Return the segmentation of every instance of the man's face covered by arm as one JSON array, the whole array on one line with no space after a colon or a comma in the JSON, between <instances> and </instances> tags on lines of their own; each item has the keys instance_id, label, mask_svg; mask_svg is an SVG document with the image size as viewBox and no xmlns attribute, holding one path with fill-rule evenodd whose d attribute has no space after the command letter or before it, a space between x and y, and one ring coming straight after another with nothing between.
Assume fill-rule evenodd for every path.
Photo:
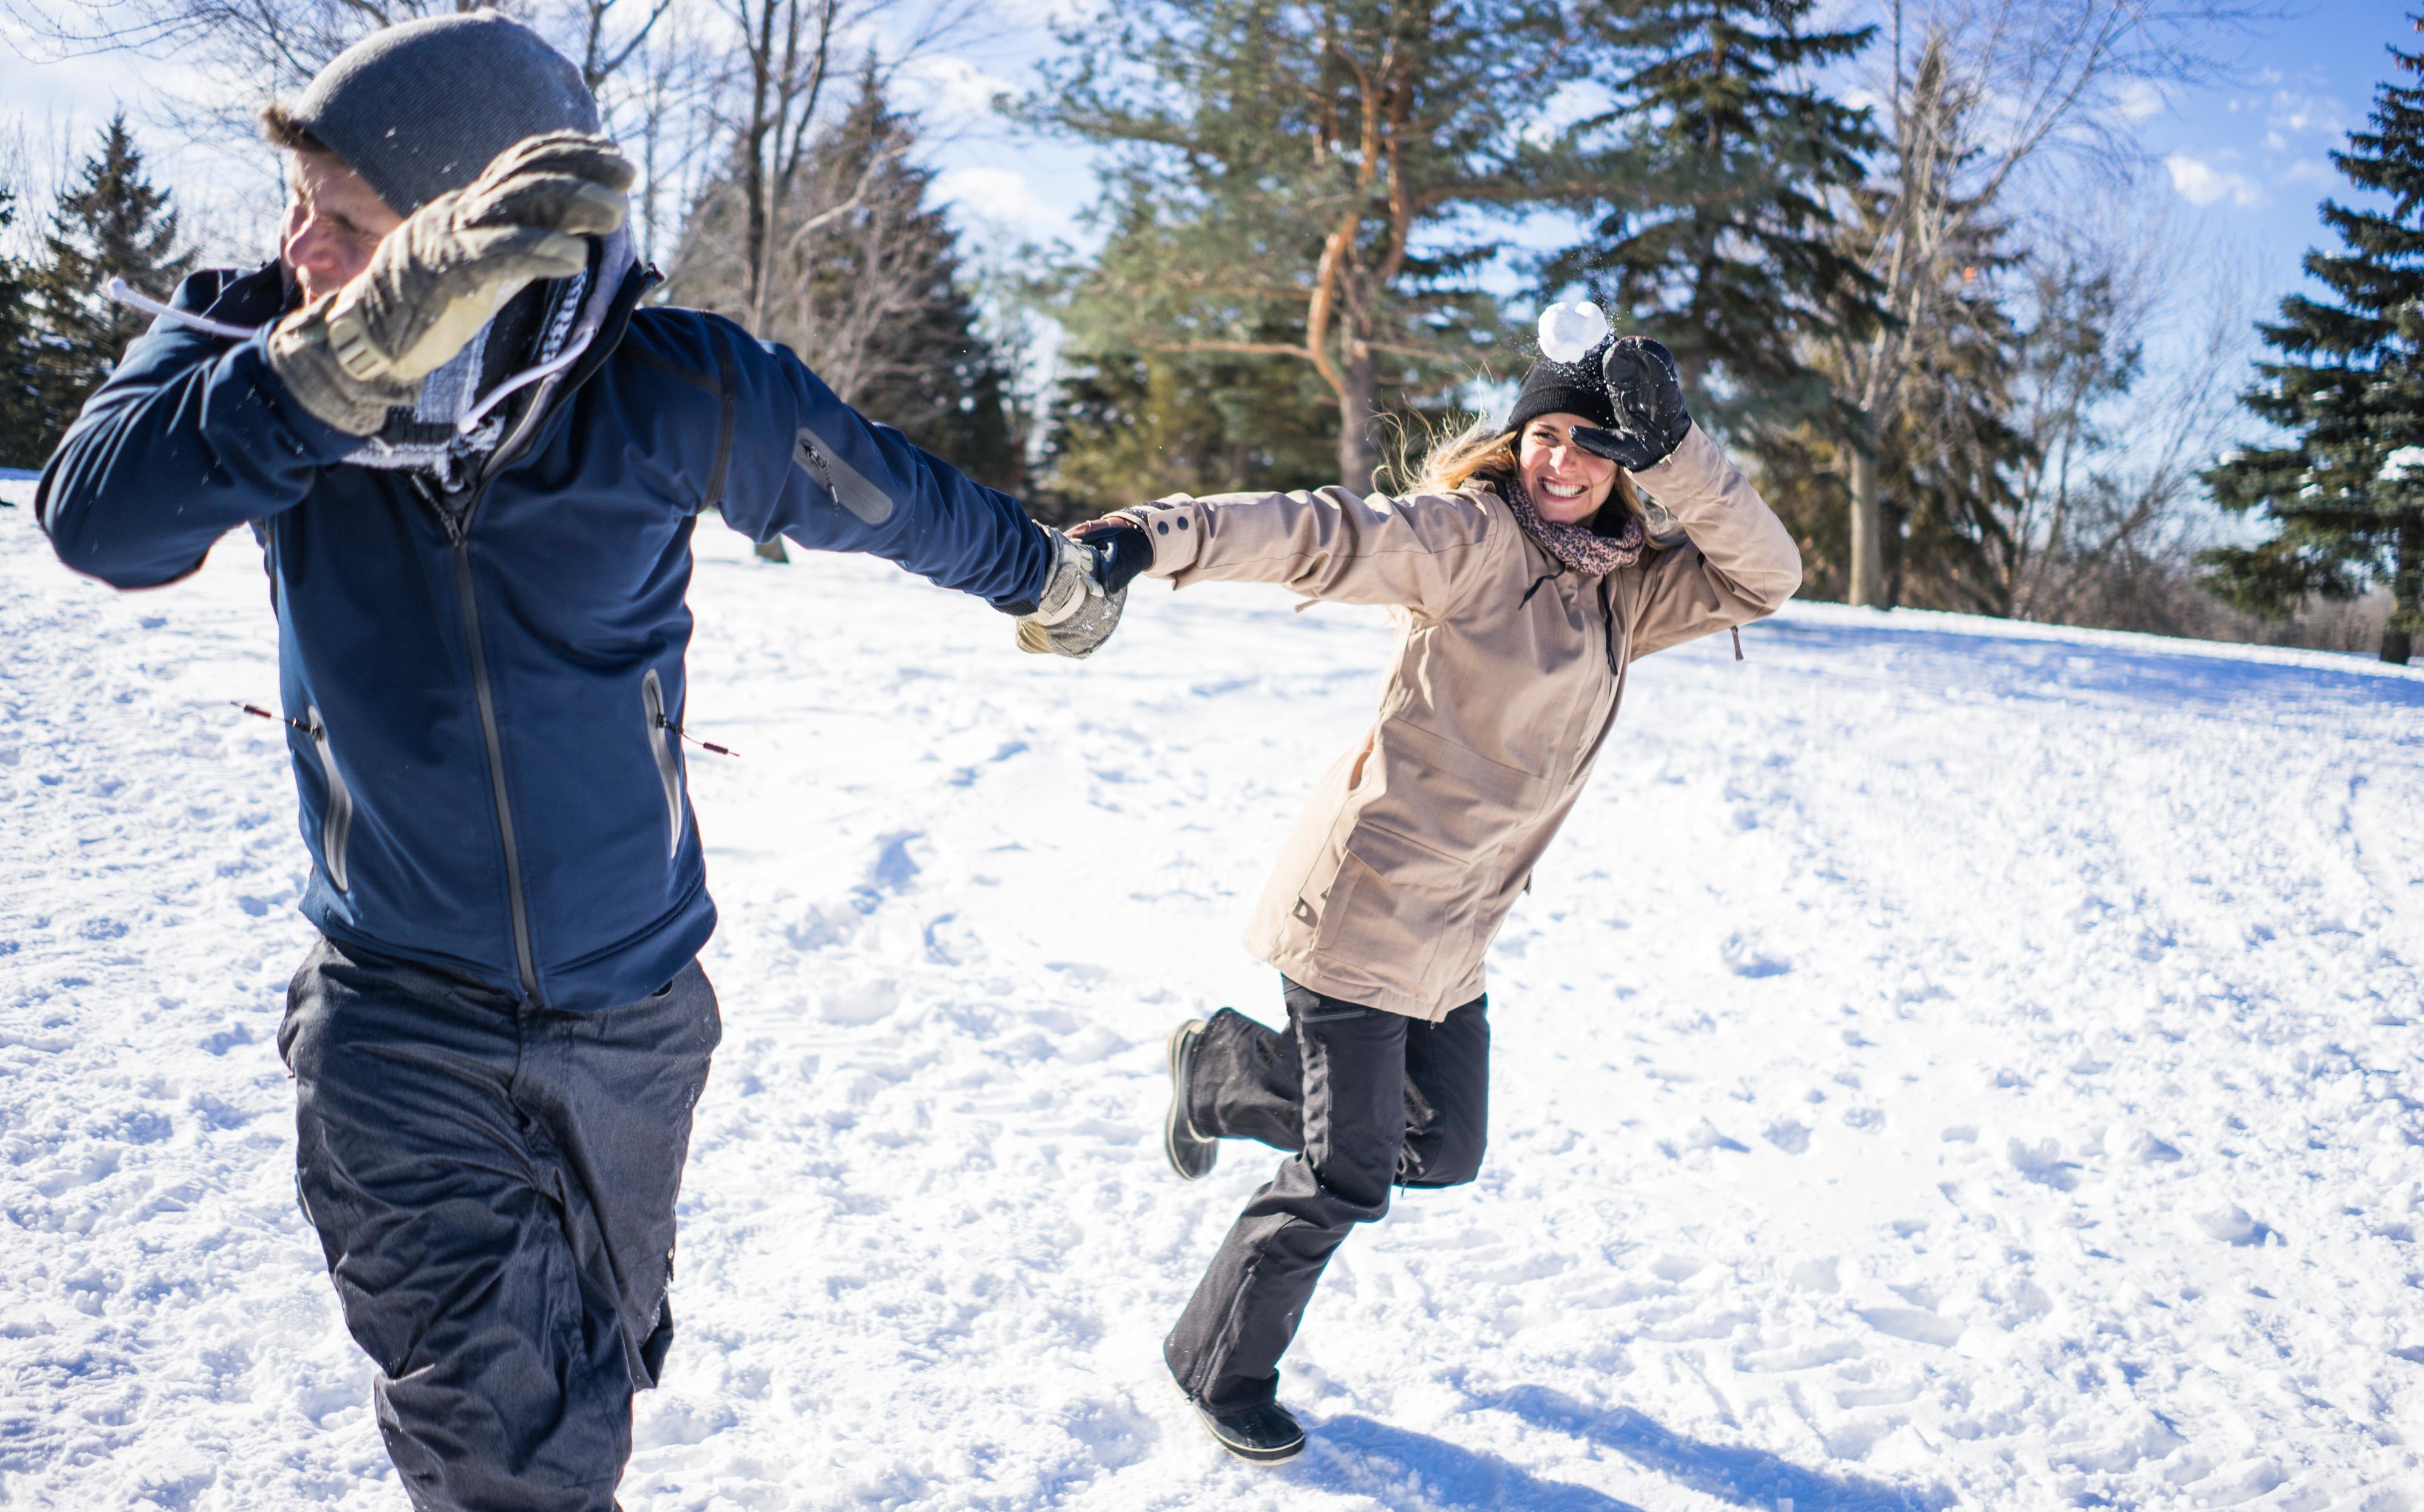
<instances>
[{"instance_id":1,"label":"man's face covered by arm","mask_svg":"<svg viewBox=\"0 0 2424 1512\"><path fill-rule=\"evenodd\" d=\"M421 379L452 358L509 297L534 280L572 276L587 264L586 238L606 235L622 225L632 169L609 140L592 134L559 132L532 136L504 149L466 188L441 193L401 220L373 212L378 197L343 170L316 177L290 211L287 262L304 282L305 306L282 322L269 340L269 363L303 408L338 430L365 437L377 430L388 408L410 403Z\"/></svg>"},{"instance_id":2,"label":"man's face covered by arm","mask_svg":"<svg viewBox=\"0 0 2424 1512\"><path fill-rule=\"evenodd\" d=\"M296 151L289 154L291 193L281 231L279 256L309 305L336 291L362 272L384 238L403 221L358 174L332 154Z\"/></svg>"}]
</instances>

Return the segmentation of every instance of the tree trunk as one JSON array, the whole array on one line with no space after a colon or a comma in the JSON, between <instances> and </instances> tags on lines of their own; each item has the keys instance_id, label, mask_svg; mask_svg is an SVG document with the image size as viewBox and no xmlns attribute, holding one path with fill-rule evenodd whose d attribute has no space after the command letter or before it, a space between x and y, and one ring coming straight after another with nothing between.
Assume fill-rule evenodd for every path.
<instances>
[{"instance_id":1,"label":"tree trunk","mask_svg":"<svg viewBox=\"0 0 2424 1512\"><path fill-rule=\"evenodd\" d=\"M1371 492L1377 459L1373 443L1374 394L1375 390L1373 361L1368 347L1351 341L1348 342L1341 371L1341 424L1338 441L1339 482L1348 491L1361 497Z\"/></svg>"},{"instance_id":2,"label":"tree trunk","mask_svg":"<svg viewBox=\"0 0 2424 1512\"><path fill-rule=\"evenodd\" d=\"M1851 447L1850 557L1846 601L1855 606L1883 606L1885 602L1884 524L1877 459L1872 451L1857 442Z\"/></svg>"},{"instance_id":3,"label":"tree trunk","mask_svg":"<svg viewBox=\"0 0 2424 1512\"><path fill-rule=\"evenodd\" d=\"M2410 661L2416 634L2424 625L2424 514L2413 514L2401 521L2395 548L2395 563L2392 581L2393 610L2384 624L2381 647L2381 660L2402 666Z\"/></svg>"}]
</instances>

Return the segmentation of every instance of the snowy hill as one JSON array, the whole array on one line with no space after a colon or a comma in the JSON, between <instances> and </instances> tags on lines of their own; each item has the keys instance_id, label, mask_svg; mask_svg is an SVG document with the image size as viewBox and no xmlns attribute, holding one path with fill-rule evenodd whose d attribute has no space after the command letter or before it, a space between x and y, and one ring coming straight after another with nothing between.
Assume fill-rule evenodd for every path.
<instances>
[{"instance_id":1,"label":"snowy hill","mask_svg":"<svg viewBox=\"0 0 2424 1512\"><path fill-rule=\"evenodd\" d=\"M1269 1154L1231 1144L1213 1180L1180 1185L1157 1153L1165 1029L1224 1002L1276 1019L1276 979L1234 944L1269 857L1314 777L1366 720L1389 631L1366 612L1292 613L1277 591L1140 591L1116 645L1085 666L1016 657L997 616L869 562L811 558L770 569L712 526L700 533L691 727L742 753L691 763L724 924L707 957L727 1020L686 1185L669 1384L641 1403L630 1508L1716 1510L2127 1506L2424 1509L2424 677L2353 660L1803 606L1746 632L1739 665L1721 638L1643 662L1598 778L1492 956L1493 1146L1477 1187L1413 1195L1340 1252L1283 1383L1316 1434L1302 1459L1264 1472L1225 1459L1195 1430L1158 1362L1157 1341ZM291 1093L272 1039L308 930L290 911L305 874L279 730L227 705L274 700L273 634L256 549L234 538L187 584L119 596L57 568L20 507L0 528L0 1506L400 1507L352 1347L293 1195Z\"/></svg>"}]
</instances>

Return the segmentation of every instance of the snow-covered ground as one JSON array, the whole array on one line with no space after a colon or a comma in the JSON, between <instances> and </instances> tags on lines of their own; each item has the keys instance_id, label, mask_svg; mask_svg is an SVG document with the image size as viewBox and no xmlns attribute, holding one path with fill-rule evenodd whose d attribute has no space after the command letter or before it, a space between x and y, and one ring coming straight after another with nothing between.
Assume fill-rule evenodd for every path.
<instances>
[{"instance_id":1,"label":"snow-covered ground","mask_svg":"<svg viewBox=\"0 0 2424 1512\"><path fill-rule=\"evenodd\" d=\"M2059 1506L2424 1509L2424 677L2352 660L1802 606L1772 623L1644 662L1603 770L1492 956L1494 1145L1475 1187L1416 1195L1345 1247L1309 1316L1283 1389L1316 1434L1300 1460L1268 1471L1229 1461L1197 1432L1158 1362L1157 1341L1269 1154L1232 1144L1213 1180L1177 1183L1157 1152L1165 1029L1226 1002L1275 1019L1276 980L1234 944L1268 859L1316 774L1365 721L1389 633L1376 613L1290 610L1277 591L1140 592L1119 643L1088 665L1016 657L998 617L869 562L814 558L772 569L714 526L700 533L691 725L743 755L691 764L725 924L708 954L728 1025L688 1171L669 1382L642 1404L626 1505L650 1508L1814 1509ZM65 574L17 507L0 522L0 1505L400 1508L366 1403L371 1369L347 1340L291 1187L291 1095L271 1038L307 929L289 910L305 874L279 730L227 705L276 695L259 553L239 536L187 584L121 596Z\"/></svg>"}]
</instances>

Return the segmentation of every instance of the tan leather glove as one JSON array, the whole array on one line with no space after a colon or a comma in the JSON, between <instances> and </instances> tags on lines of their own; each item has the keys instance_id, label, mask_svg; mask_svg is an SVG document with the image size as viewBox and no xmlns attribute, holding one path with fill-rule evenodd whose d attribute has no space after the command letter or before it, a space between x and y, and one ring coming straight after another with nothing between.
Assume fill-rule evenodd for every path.
<instances>
[{"instance_id":1,"label":"tan leather glove","mask_svg":"<svg viewBox=\"0 0 2424 1512\"><path fill-rule=\"evenodd\" d=\"M1125 582L1112 590L1105 581L1106 556L1096 549L1048 528L1056 551L1053 568L1035 611L1017 619L1015 642L1021 651L1084 659L1108 641L1119 622L1125 597Z\"/></svg>"},{"instance_id":2,"label":"tan leather glove","mask_svg":"<svg viewBox=\"0 0 2424 1512\"><path fill-rule=\"evenodd\" d=\"M286 318L267 343L270 364L304 409L351 435L372 435L383 423L387 408L411 403L422 378L454 357L504 303L534 280L569 277L587 265L585 237L608 234L623 223L633 169L604 137L564 132L530 137L502 151L467 188L437 198L409 217L380 244L363 272L335 294Z\"/></svg>"}]
</instances>

